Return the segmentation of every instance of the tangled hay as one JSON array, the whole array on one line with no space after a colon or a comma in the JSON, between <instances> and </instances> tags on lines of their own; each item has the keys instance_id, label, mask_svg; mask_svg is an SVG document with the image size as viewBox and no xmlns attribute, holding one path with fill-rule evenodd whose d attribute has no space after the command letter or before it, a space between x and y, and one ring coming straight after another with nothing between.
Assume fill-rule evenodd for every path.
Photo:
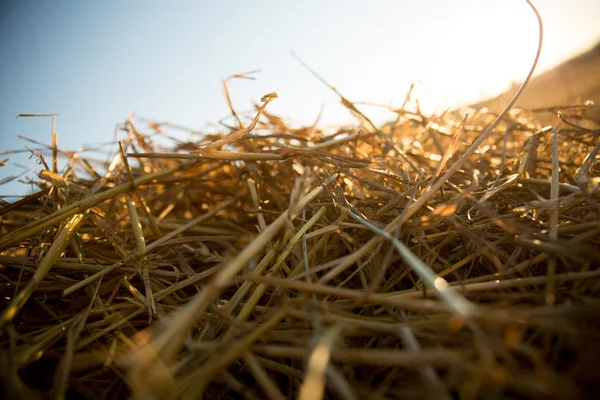
<instances>
[{"instance_id":1,"label":"tangled hay","mask_svg":"<svg viewBox=\"0 0 600 400\"><path fill-rule=\"evenodd\" d=\"M62 174L48 166L40 172L37 192L0 209L1 351L4 398L41 398L43 391L53 398L238 398L443 399L554 398L567 399L591 397L599 389L600 290L599 123L584 117L591 104L535 111L518 109L499 117L481 109L466 118L460 111L426 117L408 96L395 122L377 128L344 96L341 102L359 117L360 124L325 131L316 125L293 129L265 108L277 95L266 95L249 125L231 108L236 121L227 134L205 136L202 141L182 142L168 136L169 126L130 119L122 126L127 138L109 163L48 147L53 154L68 157L68 168ZM536 119L539 113L560 111L561 124L543 128Z\"/></svg>"}]
</instances>

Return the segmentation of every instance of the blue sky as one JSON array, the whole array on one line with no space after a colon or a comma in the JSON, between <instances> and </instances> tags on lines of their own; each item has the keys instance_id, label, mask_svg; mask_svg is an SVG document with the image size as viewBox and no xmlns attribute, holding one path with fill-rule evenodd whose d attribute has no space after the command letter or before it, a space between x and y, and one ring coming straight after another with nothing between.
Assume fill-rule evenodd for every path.
<instances>
[{"instance_id":1,"label":"blue sky","mask_svg":"<svg viewBox=\"0 0 600 400\"><path fill-rule=\"evenodd\" d=\"M307 72L289 54L293 50L350 99L400 105L411 82L420 81L418 93L424 97L423 104L431 110L440 104L463 104L501 91L513 80L523 79L531 63L537 39L535 18L524 1L427 0L421 1L169 1L57 1L0 0L0 152L24 147L26 143L16 138L19 134L50 144L50 120L15 118L18 113L58 113L56 128L61 149L77 149L88 143L109 142L113 137L115 124L124 121L131 111L137 116L176 123L200 130L211 131L210 125L228 114L219 78L260 68L256 81L233 81L230 88L237 110L251 110L252 101L277 88L280 97L268 109L294 123L310 123L325 104L324 123L340 123L352 121L333 94ZM594 45L600 38L600 2L596 0L538 0L536 4L545 20L546 38L540 69L544 70ZM14 163L37 167L23 157L8 156L8 166L0 168L0 179L23 170ZM13 185L0 187L1 194L27 192L26 188Z\"/></svg>"}]
</instances>

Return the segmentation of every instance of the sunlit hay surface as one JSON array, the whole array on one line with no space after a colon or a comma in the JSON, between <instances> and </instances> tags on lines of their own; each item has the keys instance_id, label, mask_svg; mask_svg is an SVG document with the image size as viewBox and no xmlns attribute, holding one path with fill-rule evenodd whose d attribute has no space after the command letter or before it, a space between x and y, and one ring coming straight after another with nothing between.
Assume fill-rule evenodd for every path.
<instances>
[{"instance_id":1,"label":"sunlit hay surface","mask_svg":"<svg viewBox=\"0 0 600 400\"><path fill-rule=\"evenodd\" d=\"M226 134L192 135L187 143L169 138L174 126L130 119L122 127L122 148L105 161L63 151L69 169L51 173L51 146L42 152L49 163L36 181L37 193L0 209L0 250L2 374L5 398L40 397L43 392L70 398L250 398L280 398L407 399L587 398L599 390L600 291L598 123L585 118L587 106L562 108L563 121L556 128L558 154L553 151L553 131L536 123L536 113L513 109L478 149L435 193L426 194L495 118L484 110L472 110L464 125L461 111L430 117L410 110L411 101L378 133L360 117L358 125L321 129L318 124L295 129L258 106L254 119L233 118ZM450 298L437 297L435 287L417 271L419 260L450 284ZM443 289L445 282L436 278L435 286ZM413 252L414 260L398 249ZM263 107L275 96L266 96Z\"/></svg>"}]
</instances>

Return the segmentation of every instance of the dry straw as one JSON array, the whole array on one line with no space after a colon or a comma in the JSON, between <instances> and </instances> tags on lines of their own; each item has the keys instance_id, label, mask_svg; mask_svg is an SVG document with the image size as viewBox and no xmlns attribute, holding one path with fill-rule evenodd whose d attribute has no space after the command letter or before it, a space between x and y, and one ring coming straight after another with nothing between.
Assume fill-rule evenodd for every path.
<instances>
[{"instance_id":1,"label":"dry straw","mask_svg":"<svg viewBox=\"0 0 600 400\"><path fill-rule=\"evenodd\" d=\"M58 150L55 133L52 145L37 155L51 154L52 163L40 172L35 193L0 209L1 368L5 398L42 398L42 392L53 398L219 399L228 398L375 399L584 398L597 392L599 344L600 231L598 123L584 116L589 105L562 107L558 126L542 127L536 117L547 110L511 109L532 75L541 49L542 26L540 20L540 47L533 66L517 95L499 116L482 110L448 112L439 116L422 115L410 92L394 123L379 127L337 90L342 102L360 122L325 132L316 124L296 129L267 111L276 94L266 95L249 120L233 109L225 78L223 83L235 126L228 133L207 135L199 141L165 143L169 130L181 127L129 119L123 126L126 136L108 162ZM58 171L57 157L67 157L68 168ZM161 134L161 146L152 139Z\"/></svg>"}]
</instances>

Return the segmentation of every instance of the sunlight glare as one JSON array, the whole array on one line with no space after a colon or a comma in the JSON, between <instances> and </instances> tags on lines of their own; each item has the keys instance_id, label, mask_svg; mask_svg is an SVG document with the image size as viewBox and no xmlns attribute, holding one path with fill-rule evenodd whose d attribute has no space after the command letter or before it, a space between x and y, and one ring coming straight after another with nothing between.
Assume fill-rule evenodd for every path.
<instances>
[{"instance_id":1,"label":"sunlight glare","mask_svg":"<svg viewBox=\"0 0 600 400\"><path fill-rule=\"evenodd\" d=\"M504 2L490 1L458 0L454 5L454 12L443 21L435 21L439 28L430 30L418 40L423 43L419 54L414 54L414 58L426 60L430 66L421 70L421 74L413 92L418 99L422 110L426 112L442 112L445 108L471 104L485 98L497 96L514 85L520 84L527 74L534 59L538 41L538 28L535 16L525 2L509 1ZM552 58L553 51L550 44L545 44L543 54L551 54L540 61L538 72L550 63L559 61ZM397 53L392 63L406 62L404 54Z\"/></svg>"}]
</instances>

